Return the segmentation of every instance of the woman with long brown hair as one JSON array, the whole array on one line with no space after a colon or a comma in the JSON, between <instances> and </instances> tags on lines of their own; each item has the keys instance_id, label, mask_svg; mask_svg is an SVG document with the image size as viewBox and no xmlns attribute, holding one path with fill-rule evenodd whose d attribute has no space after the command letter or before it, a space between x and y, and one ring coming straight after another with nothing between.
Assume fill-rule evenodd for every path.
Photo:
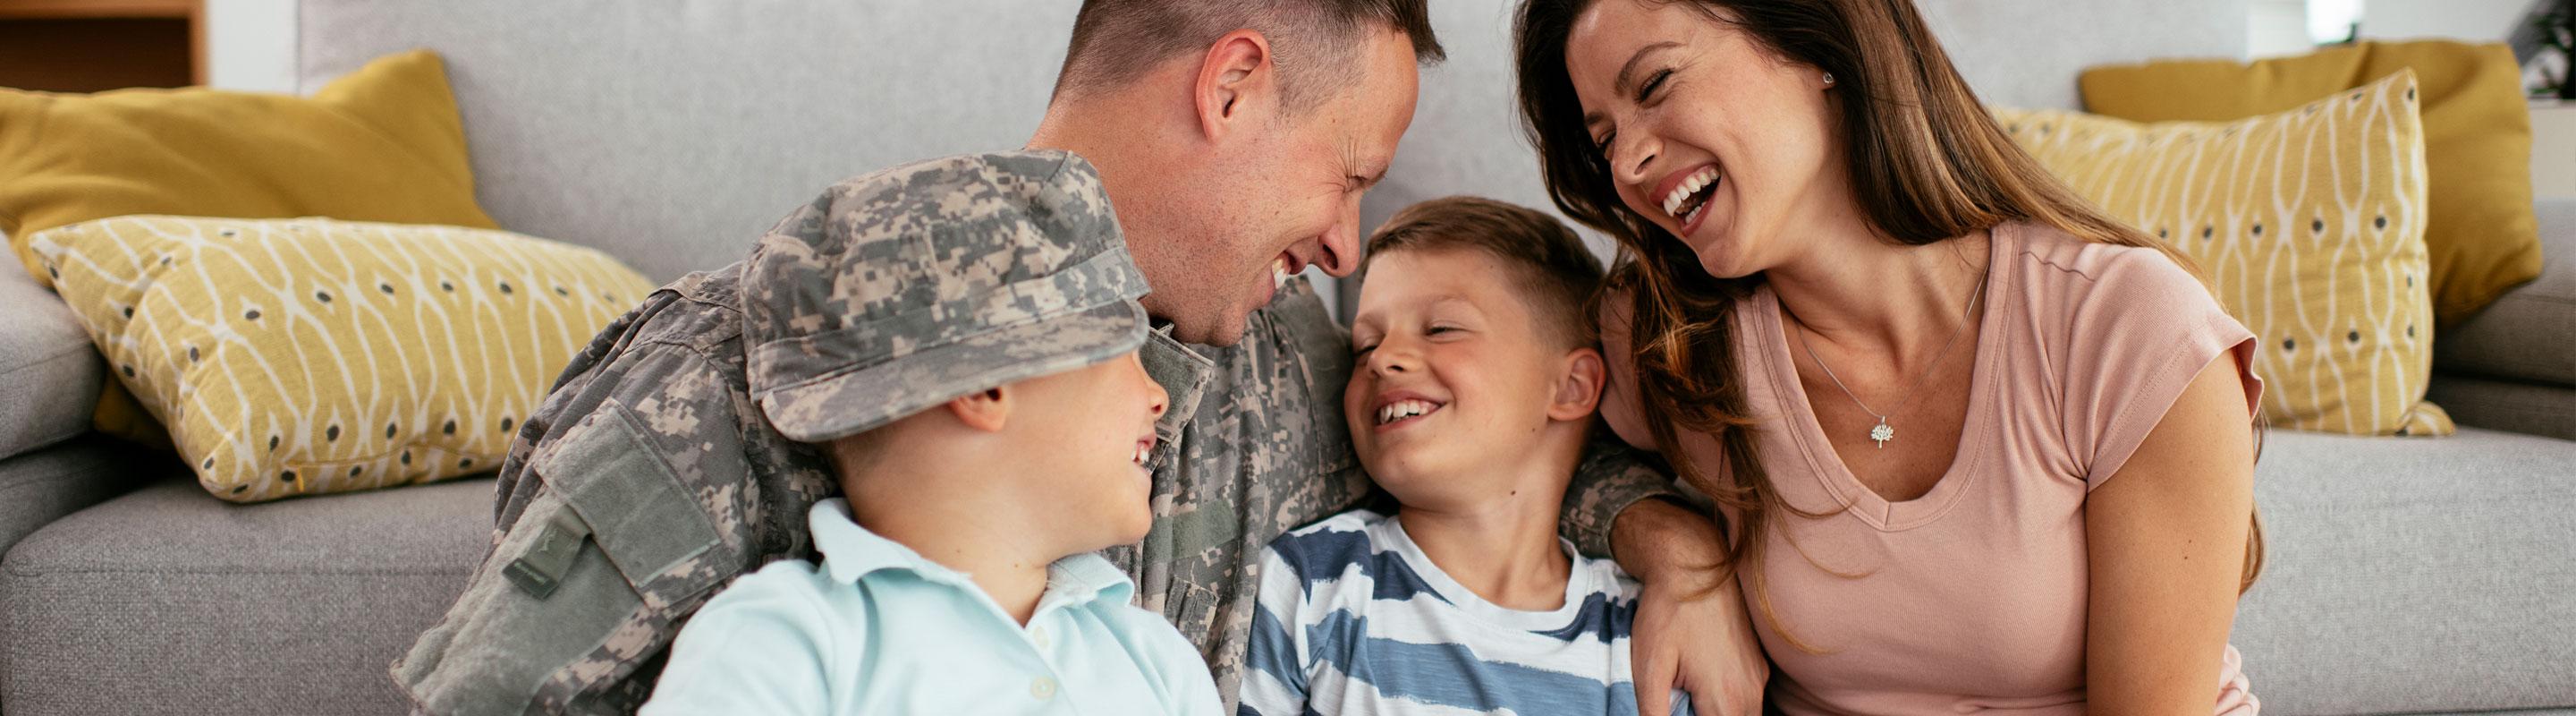
<instances>
[{"instance_id":1,"label":"woman with long brown hair","mask_svg":"<svg viewBox=\"0 0 2576 716\"><path fill-rule=\"evenodd\" d=\"M1516 31L1522 110L1556 206L1620 242L1623 259L1602 312L1613 377L1603 414L1626 441L1662 454L1686 483L1718 504L1730 576L1776 673L1769 703L1788 713L2252 713L2257 706L2228 637L2237 599L2260 563L2251 487L2260 381L2250 373L2252 335L2224 312L2181 256L2082 202L2014 146L1974 97L1908 0L1525 0ZM1674 644L1683 652L1746 648L1745 643Z\"/></svg>"}]
</instances>

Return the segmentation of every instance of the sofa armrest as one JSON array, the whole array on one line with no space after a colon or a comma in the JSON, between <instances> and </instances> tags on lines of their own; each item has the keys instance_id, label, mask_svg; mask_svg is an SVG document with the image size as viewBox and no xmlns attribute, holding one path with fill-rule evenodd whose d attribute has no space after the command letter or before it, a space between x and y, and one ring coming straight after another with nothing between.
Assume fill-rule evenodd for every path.
<instances>
[{"instance_id":1,"label":"sofa armrest","mask_svg":"<svg viewBox=\"0 0 2576 716\"><path fill-rule=\"evenodd\" d=\"M2535 203L2545 268L2536 280L2511 290L2476 315L2437 332L2435 368L2439 372L2555 387L2576 387L2576 199L2548 199Z\"/></svg>"},{"instance_id":2,"label":"sofa armrest","mask_svg":"<svg viewBox=\"0 0 2576 716\"><path fill-rule=\"evenodd\" d=\"M28 535L66 515L130 491L146 482L148 476L168 473L159 460L137 458L139 451L130 444L96 434L91 434L0 460L0 555ZM174 462L166 468L179 468Z\"/></svg>"}]
</instances>

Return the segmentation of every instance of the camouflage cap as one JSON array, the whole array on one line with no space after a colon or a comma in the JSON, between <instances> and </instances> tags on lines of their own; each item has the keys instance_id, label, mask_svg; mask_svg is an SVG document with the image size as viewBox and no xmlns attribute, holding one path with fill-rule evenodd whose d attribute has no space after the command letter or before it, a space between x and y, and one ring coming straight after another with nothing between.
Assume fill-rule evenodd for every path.
<instances>
[{"instance_id":1,"label":"camouflage cap","mask_svg":"<svg viewBox=\"0 0 2576 716\"><path fill-rule=\"evenodd\" d=\"M1024 151L950 157L895 167L840 182L760 237L741 282L750 389L773 427L793 440L818 443L861 432L963 395L1031 377L1094 364L1139 348L1145 338L1147 318L1136 301L1148 288L1129 256L1096 170L1079 157L1061 151Z\"/></svg>"}]
</instances>

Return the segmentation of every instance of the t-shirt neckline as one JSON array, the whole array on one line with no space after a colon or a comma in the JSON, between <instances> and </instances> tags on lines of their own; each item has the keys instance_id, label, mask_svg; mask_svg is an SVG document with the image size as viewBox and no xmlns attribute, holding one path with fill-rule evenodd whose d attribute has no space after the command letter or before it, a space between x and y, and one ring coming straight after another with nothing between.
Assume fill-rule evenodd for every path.
<instances>
[{"instance_id":1,"label":"t-shirt neckline","mask_svg":"<svg viewBox=\"0 0 2576 716\"><path fill-rule=\"evenodd\" d=\"M2009 316L2016 272L2008 258L2021 241L2017 227L2008 223L1990 227L1988 276L1972 368L1966 418L1951 464L1930 490L1914 499L1891 502L1861 482L1833 449L1801 385L1786 339L1777 297L1767 284L1758 288L1748 306L1754 324L1746 339L1760 345L1761 369L1774 394L1778 421L1765 427L1785 433L1796 446L1809 474L1846 510L1880 531L1902 531L1928 524L1947 511L1978 477L1991 447L1998 375L2006 341L2014 323Z\"/></svg>"}]
</instances>

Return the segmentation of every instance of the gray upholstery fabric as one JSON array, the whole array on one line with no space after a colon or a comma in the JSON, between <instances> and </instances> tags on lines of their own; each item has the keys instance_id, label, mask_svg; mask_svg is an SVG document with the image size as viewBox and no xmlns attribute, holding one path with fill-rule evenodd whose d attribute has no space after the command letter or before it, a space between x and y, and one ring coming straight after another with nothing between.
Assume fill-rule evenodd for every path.
<instances>
[{"instance_id":1,"label":"gray upholstery fabric","mask_svg":"<svg viewBox=\"0 0 2576 716\"><path fill-rule=\"evenodd\" d=\"M2540 278L2506 293L2474 316L2437 333L2435 364L2440 370L2558 386L2576 386L2576 198L2538 201L2535 208L2540 225L2545 265Z\"/></svg>"},{"instance_id":2,"label":"gray upholstery fabric","mask_svg":"<svg viewBox=\"0 0 2576 716\"><path fill-rule=\"evenodd\" d=\"M2576 700L2576 527L2569 496L2576 483L2576 443L2468 428L2448 438L2370 438L2281 431L2270 432L2258 467L2256 489L2268 541L2267 570L2242 602L2233 639L2267 715L2368 714L2576 706Z\"/></svg>"},{"instance_id":3,"label":"gray upholstery fabric","mask_svg":"<svg viewBox=\"0 0 2576 716\"><path fill-rule=\"evenodd\" d=\"M60 520L23 540L0 563L0 704L10 716L66 714L399 714L408 705L387 675L387 666L449 606L489 543L493 497L489 479L244 506L222 503L185 478L158 483Z\"/></svg>"},{"instance_id":4,"label":"gray upholstery fabric","mask_svg":"<svg viewBox=\"0 0 2576 716\"><path fill-rule=\"evenodd\" d=\"M0 323L0 458L17 455L89 431L91 414L107 373L104 363L68 307L51 290L38 286L13 257L0 263Z\"/></svg>"},{"instance_id":5,"label":"gray upholstery fabric","mask_svg":"<svg viewBox=\"0 0 2576 716\"><path fill-rule=\"evenodd\" d=\"M5 554L16 542L57 519L132 489L143 474L134 470L133 447L113 439L92 435L0 460L0 554Z\"/></svg>"},{"instance_id":6,"label":"gray upholstery fabric","mask_svg":"<svg viewBox=\"0 0 2576 716\"><path fill-rule=\"evenodd\" d=\"M381 54L416 47L435 49L448 59L484 207L507 229L606 249L657 280L739 259L754 236L819 187L846 176L916 158L1020 146L1036 127L1069 35L1073 0L957 0L937 3L889 2L692 1L640 9L619 0L384 2L368 0L304 0L299 3L299 85L305 93ZM2066 3L2059 0L1947 0L1922 4L1958 65L1991 102L2071 108L2076 70L2089 65L2175 55L2241 57L2245 46L2246 0L2168 0L2152 3ZM1508 65L1508 1L1434 2L1435 23L1452 60L1424 76L1422 101L1394 172L1368 202L1363 222L1372 225L1409 200L1470 192L1541 207L1548 205L1513 113Z\"/></svg>"},{"instance_id":7,"label":"gray upholstery fabric","mask_svg":"<svg viewBox=\"0 0 2576 716\"><path fill-rule=\"evenodd\" d=\"M2427 399L2443 408L2461 425L2576 441L2576 388L2436 373L2429 385ZM2576 352L2576 346L2562 346L2560 350Z\"/></svg>"}]
</instances>

